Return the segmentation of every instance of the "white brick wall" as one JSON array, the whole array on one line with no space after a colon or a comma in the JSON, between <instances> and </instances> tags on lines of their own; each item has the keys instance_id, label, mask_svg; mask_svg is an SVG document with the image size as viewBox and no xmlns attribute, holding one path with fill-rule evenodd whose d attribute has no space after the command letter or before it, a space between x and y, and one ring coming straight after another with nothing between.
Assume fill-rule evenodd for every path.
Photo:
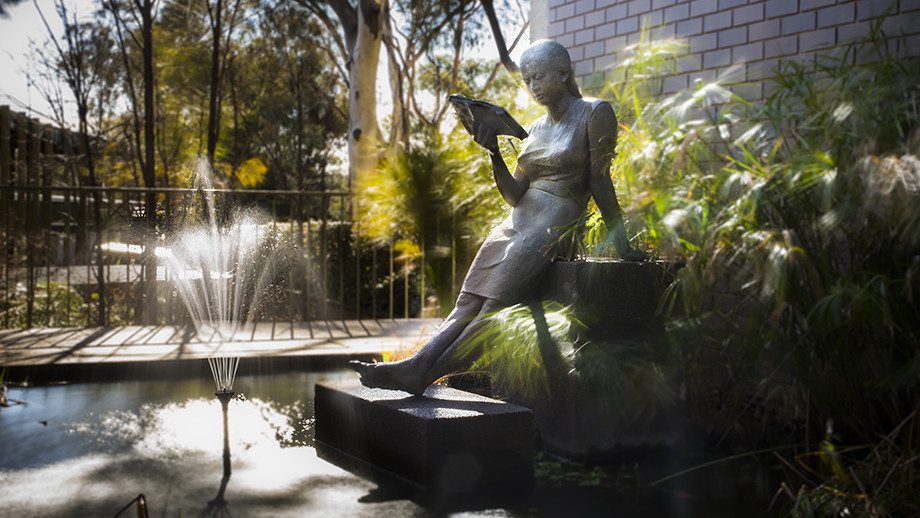
<instances>
[{"instance_id":1,"label":"white brick wall","mask_svg":"<svg viewBox=\"0 0 920 518\"><path fill-rule=\"evenodd\" d=\"M668 93L692 86L694 79L709 80L718 77L725 79L728 69L734 70L726 80L733 90L751 100L761 99L766 94L762 83L782 59L806 59L867 33L872 20L886 13L891 14L882 27L888 35L907 35L896 50L904 57L920 56L920 0L536 0L544 4L547 15L539 32L565 45L572 55L577 79L587 93L597 90L605 81L606 73L620 58L624 47L639 41L641 27L646 27L653 38L677 37L687 41L689 54L678 62L678 73L663 82L664 93Z\"/></svg>"}]
</instances>

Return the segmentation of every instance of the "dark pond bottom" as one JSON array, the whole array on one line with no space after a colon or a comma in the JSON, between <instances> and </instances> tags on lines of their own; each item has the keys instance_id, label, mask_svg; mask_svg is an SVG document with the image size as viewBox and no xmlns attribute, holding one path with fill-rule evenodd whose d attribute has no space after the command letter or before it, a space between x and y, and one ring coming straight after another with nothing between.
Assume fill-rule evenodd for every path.
<instances>
[{"instance_id":1,"label":"dark pond bottom","mask_svg":"<svg viewBox=\"0 0 920 518\"><path fill-rule=\"evenodd\" d=\"M69 384L10 389L10 397L28 403L0 409L0 516L111 516L141 492L147 497L151 516L196 516L228 511L235 516L402 516L446 512L495 516L767 516L769 499L775 487L765 470L753 463L725 463L649 487L649 483L709 459L658 456L606 468L590 468L546 458L537 459L537 486L532 494L513 497L496 488L494 494L476 498L453 498L421 492L331 452L315 451L313 437L313 386L318 381L352 378L350 370L239 376L234 386L242 396L230 403L229 425L233 472L225 490L226 509L207 508L221 486L222 416L211 379L150 380Z\"/></svg>"}]
</instances>

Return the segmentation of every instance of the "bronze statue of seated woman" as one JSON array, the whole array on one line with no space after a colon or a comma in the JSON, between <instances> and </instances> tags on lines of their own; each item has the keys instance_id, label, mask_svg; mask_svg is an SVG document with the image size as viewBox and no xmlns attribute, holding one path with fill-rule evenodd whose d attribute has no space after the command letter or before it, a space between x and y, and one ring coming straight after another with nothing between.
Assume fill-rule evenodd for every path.
<instances>
[{"instance_id":1,"label":"bronze statue of seated woman","mask_svg":"<svg viewBox=\"0 0 920 518\"><path fill-rule=\"evenodd\" d=\"M513 304L529 301L556 254L552 245L558 241L560 228L576 220L585 210L589 197L593 197L612 236L615 247L623 260L645 260L647 256L630 245L609 173L617 136L617 118L610 104L601 100L583 98L574 79L570 56L563 46L551 40L540 40L527 49L521 59L521 72L528 91L548 111L531 128L520 153L514 173L510 173L499 151L495 128L488 125L479 127L473 139L490 153L495 182L504 200L513 208L509 217L490 233L472 262L454 309L423 348L410 358L398 362L382 363L351 362L351 367L358 372L364 385L421 394L432 383L444 375L465 369L467 360L457 354L460 345L483 325L485 317Z\"/></svg>"}]
</instances>

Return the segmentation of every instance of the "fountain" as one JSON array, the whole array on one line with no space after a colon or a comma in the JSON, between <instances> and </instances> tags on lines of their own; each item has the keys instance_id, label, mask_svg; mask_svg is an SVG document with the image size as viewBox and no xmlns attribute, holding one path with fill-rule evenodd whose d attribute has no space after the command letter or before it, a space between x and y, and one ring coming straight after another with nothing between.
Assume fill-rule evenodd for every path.
<instances>
[{"instance_id":1,"label":"fountain","mask_svg":"<svg viewBox=\"0 0 920 518\"><path fill-rule=\"evenodd\" d=\"M180 231L168 243L159 260L169 271L169 279L187 311L199 338L217 339L218 344L231 341L236 334L248 324L253 323L272 296L283 288L279 275L290 258L287 252L291 249L268 224L269 219L254 209L232 207L225 224L221 224L214 198L214 189L210 170L205 160L200 160L194 170L193 185L200 195L202 215L190 210L191 202L185 209L187 220ZM203 222L191 222L197 215Z\"/></svg>"},{"instance_id":2,"label":"fountain","mask_svg":"<svg viewBox=\"0 0 920 518\"><path fill-rule=\"evenodd\" d=\"M206 160L200 160L194 169L193 184L201 197L204 222L196 224L186 222L185 226L170 242L161 258L170 273L169 278L186 309L199 339L206 337L209 343L216 337L215 354L244 327L254 322L264 303L278 287L277 276L283 264L283 254L286 249L274 234L264 230L263 220L256 211L232 207L228 225L220 225L215 202L211 171ZM208 362L216 387L215 395L221 405L223 420L223 473L217 497L208 502L206 514L220 515L226 512L227 504L224 495L232 472L229 439L228 413L229 403L234 396L233 385L239 363L239 356L211 356ZM186 214L196 215L186 207Z\"/></svg>"}]
</instances>

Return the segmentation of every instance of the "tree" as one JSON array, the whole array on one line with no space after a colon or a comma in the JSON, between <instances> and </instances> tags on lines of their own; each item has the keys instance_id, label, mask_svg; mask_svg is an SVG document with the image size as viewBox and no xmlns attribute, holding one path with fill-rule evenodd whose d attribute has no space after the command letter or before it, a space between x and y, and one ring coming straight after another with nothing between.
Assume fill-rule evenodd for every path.
<instances>
[{"instance_id":1,"label":"tree","mask_svg":"<svg viewBox=\"0 0 920 518\"><path fill-rule=\"evenodd\" d=\"M234 65L230 92L234 123L228 139L228 156L233 162L241 163L251 157L263 157L270 169L269 183L273 188L325 189L331 186L326 171L333 142L344 135L347 113L339 106L346 91L338 74L330 70L328 57L322 53L317 36L321 31L316 20L304 15L303 8L293 4L265 5L260 12L257 35ZM245 107L237 108L240 98L246 99Z\"/></svg>"},{"instance_id":2,"label":"tree","mask_svg":"<svg viewBox=\"0 0 920 518\"><path fill-rule=\"evenodd\" d=\"M213 170L214 164L214 159L220 131L221 107L223 81L231 60L231 39L238 23L242 5L242 0L229 0L225 9L223 0L217 0L213 3L209 0L206 2L212 42L211 49L211 59L207 137L207 152L208 162ZM223 25L226 18L226 31ZM224 36L227 40L222 43Z\"/></svg>"},{"instance_id":3,"label":"tree","mask_svg":"<svg viewBox=\"0 0 920 518\"><path fill-rule=\"evenodd\" d=\"M376 166L380 136L377 124L376 101L377 65L381 43L386 47L393 102L389 143L405 145L411 132L413 115L431 125L437 125L442 119L447 106L440 104L432 117L423 117L415 96L416 67L422 58L433 56L437 47L445 42L454 52L453 69L455 78L460 66L462 44L476 39L469 31L470 24L476 27L474 16L478 11L476 0L435 0L428 2L389 0L358 0L357 5L345 0L297 0L324 24L331 44L338 50L338 59L344 62L349 90L349 171L352 182L371 173ZM492 0L481 0L479 5L489 21L501 61L510 72L517 73L517 67L511 59L502 34ZM333 21L333 14L339 22Z\"/></svg>"},{"instance_id":4,"label":"tree","mask_svg":"<svg viewBox=\"0 0 920 518\"><path fill-rule=\"evenodd\" d=\"M156 265L153 251L156 231L156 182L156 121L153 35L155 0L137 0L131 1L103 0L104 7L112 17L116 30L118 48L122 57L126 90L132 113L136 159L140 166L145 187L149 189L145 195L145 216L147 224L147 244L144 255L144 309L145 321L152 324L156 322L157 316L156 285ZM136 79L139 73L143 101L138 98ZM138 51L141 55L141 63L138 67L134 56ZM143 134L143 146L140 142ZM143 116L139 115L142 108Z\"/></svg>"},{"instance_id":5,"label":"tree","mask_svg":"<svg viewBox=\"0 0 920 518\"><path fill-rule=\"evenodd\" d=\"M412 129L412 115L425 125L434 127L438 125L445 112L446 104L436 97L435 116L425 117L416 98L416 80L420 61L427 57L429 62L437 61L438 40L446 40L453 50L453 77L454 83L460 67L462 45L466 36L467 41L476 32L468 30L471 19L477 10L473 0L443 0L435 2L409 3L395 2L395 8L400 10L399 17L387 16L384 41L387 51L393 106L390 124L390 144L407 146ZM444 30L450 28L450 38L444 37ZM400 19L403 23L397 23L394 18Z\"/></svg>"},{"instance_id":6,"label":"tree","mask_svg":"<svg viewBox=\"0 0 920 518\"><path fill-rule=\"evenodd\" d=\"M36 0L35 5L46 29L48 38L53 48L53 56L41 53L44 68L55 71L66 85L77 107L79 148L82 152L83 164L87 173L86 180L80 179L80 185L97 186L96 164L97 148L91 129L90 111L94 97L99 96L100 115L93 130L100 131L106 103L110 94L106 80L113 61L113 42L107 28L99 24L83 23L78 21L76 12L69 12L64 0L56 0L55 10L63 26L62 40L55 35ZM93 215L95 230L96 272L98 296L97 326L106 325L107 319L105 272L101 244L103 224L102 220L100 192L93 190ZM65 127L63 99L45 95L50 105L55 106L61 125Z\"/></svg>"},{"instance_id":7,"label":"tree","mask_svg":"<svg viewBox=\"0 0 920 518\"><path fill-rule=\"evenodd\" d=\"M488 20L502 65L511 73L518 73L518 67L510 57L510 54L505 42L494 6L494 0L479 0L482 6Z\"/></svg>"},{"instance_id":8,"label":"tree","mask_svg":"<svg viewBox=\"0 0 920 518\"><path fill-rule=\"evenodd\" d=\"M320 0L298 0L301 4L313 14L325 25L345 64L348 76L349 97L348 110L348 131L347 135L350 183L373 172L378 161L379 132L377 119L376 88L378 63L385 21L388 10L388 0L359 0L353 5L347 0L330 0L326 2L338 20L338 28ZM344 37L339 35L339 27Z\"/></svg>"}]
</instances>

